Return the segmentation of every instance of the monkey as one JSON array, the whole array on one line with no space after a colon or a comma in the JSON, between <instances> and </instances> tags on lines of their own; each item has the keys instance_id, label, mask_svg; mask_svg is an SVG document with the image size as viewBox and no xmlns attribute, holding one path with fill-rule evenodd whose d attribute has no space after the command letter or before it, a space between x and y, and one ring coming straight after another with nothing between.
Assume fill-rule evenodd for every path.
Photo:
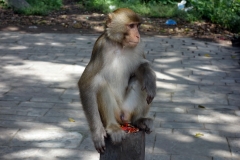
<instances>
[{"instance_id":1,"label":"monkey","mask_svg":"<svg viewBox=\"0 0 240 160\"><path fill-rule=\"evenodd\" d=\"M153 129L153 119L146 117L150 107L150 105L156 94L156 76L154 71L151 67L149 61L145 58L143 45L140 39L139 28L142 19L133 11L127 8L119 8L108 15L106 22L104 31L95 42L90 60L82 74L78 82L81 103L88 122L93 142L96 149L99 153L103 153L106 149L105 144L105 137L109 135L113 143L120 143L125 138L126 134L120 127L121 124L130 123L149 134Z\"/></svg>"}]
</instances>

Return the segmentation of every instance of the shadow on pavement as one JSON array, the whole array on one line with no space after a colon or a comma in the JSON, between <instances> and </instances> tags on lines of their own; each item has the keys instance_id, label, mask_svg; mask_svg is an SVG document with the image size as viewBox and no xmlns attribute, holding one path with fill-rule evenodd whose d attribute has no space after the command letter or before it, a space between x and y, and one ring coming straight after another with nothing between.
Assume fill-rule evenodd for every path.
<instances>
[{"instance_id":1,"label":"shadow on pavement","mask_svg":"<svg viewBox=\"0 0 240 160\"><path fill-rule=\"evenodd\" d=\"M90 58L92 48L97 36L93 35L61 34L22 34L14 32L0 32L0 132L0 157L6 159L98 159L99 157L92 144L85 117L79 101L79 95L77 87L77 82ZM186 38L144 37L146 56L152 63L157 75L158 92L150 111L149 115L155 119L155 131L146 138L146 159L186 160L203 160L239 158L240 130L238 126L240 122L239 111L240 77L239 62L239 51L235 48L208 42L201 42ZM73 118L75 122L70 122L69 118ZM200 133L200 137L195 136Z\"/></svg>"}]
</instances>

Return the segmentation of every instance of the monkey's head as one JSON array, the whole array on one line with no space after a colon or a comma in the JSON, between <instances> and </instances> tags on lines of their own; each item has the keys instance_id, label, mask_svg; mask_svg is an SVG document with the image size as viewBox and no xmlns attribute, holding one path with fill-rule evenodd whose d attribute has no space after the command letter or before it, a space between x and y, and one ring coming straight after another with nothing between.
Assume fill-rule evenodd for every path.
<instances>
[{"instance_id":1,"label":"monkey's head","mask_svg":"<svg viewBox=\"0 0 240 160\"><path fill-rule=\"evenodd\" d=\"M130 47L136 47L140 41L140 35L138 29L141 23L141 18L133 11L127 8L120 8L109 14L106 23L106 31L107 35L111 40L120 44L123 46Z\"/></svg>"}]
</instances>

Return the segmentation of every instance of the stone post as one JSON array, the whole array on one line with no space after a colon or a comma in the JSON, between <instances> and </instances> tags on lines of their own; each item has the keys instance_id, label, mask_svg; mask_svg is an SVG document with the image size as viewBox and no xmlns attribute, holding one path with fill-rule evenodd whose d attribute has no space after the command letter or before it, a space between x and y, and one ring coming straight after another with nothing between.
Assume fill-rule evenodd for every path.
<instances>
[{"instance_id":1,"label":"stone post","mask_svg":"<svg viewBox=\"0 0 240 160\"><path fill-rule=\"evenodd\" d=\"M113 144L109 136L105 139L106 148L105 152L100 154L100 160L144 160L145 158L145 133L144 131L140 131L136 133L128 133L125 139L119 144Z\"/></svg>"}]
</instances>

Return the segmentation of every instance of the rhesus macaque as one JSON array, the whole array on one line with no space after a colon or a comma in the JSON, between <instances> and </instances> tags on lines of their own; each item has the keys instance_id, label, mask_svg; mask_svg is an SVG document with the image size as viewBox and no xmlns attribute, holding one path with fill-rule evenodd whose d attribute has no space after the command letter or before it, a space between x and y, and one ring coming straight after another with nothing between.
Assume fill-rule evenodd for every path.
<instances>
[{"instance_id":1,"label":"rhesus macaque","mask_svg":"<svg viewBox=\"0 0 240 160\"><path fill-rule=\"evenodd\" d=\"M105 143L104 139L107 134L110 135L112 142L115 143L121 142L124 138L126 133L120 128L120 124L130 123L139 128L146 131L146 133L151 133L153 126L153 119L145 117L148 112L150 104L156 94L156 77L155 73L151 68L148 61L145 59L144 54L143 45L141 45L140 36L138 29L141 22L140 18L136 13L129 9L125 8L121 8L116 10L108 15L105 31L97 40L94 46L89 64L86 67L78 83L81 100L86 117L88 121L94 144L98 152L104 152L105 148Z\"/></svg>"}]
</instances>

